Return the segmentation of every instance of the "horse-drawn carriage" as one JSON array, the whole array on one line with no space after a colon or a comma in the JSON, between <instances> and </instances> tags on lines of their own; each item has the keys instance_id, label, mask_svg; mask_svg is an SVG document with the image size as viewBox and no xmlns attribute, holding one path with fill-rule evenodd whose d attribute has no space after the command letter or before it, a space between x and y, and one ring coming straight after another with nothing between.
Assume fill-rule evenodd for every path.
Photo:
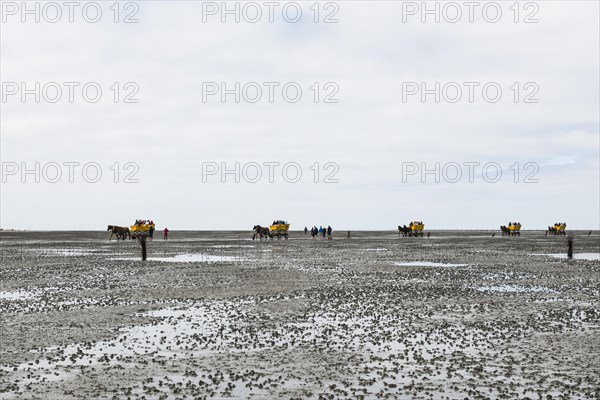
<instances>
[{"instance_id":1,"label":"horse-drawn carriage","mask_svg":"<svg viewBox=\"0 0 600 400\"><path fill-rule=\"evenodd\" d=\"M417 236L423 237L424 233L424 225L422 221L411 221L409 225L398 226L398 231L405 237L419 237Z\"/></svg>"},{"instance_id":2,"label":"horse-drawn carriage","mask_svg":"<svg viewBox=\"0 0 600 400\"><path fill-rule=\"evenodd\" d=\"M268 227L263 227L259 225L255 225L253 229L254 233L253 236L253 240L258 236L260 239L268 237L272 238L276 237L279 239L283 236L286 240L288 237L288 232L291 224L281 220L275 220L273 224Z\"/></svg>"},{"instance_id":3,"label":"horse-drawn carriage","mask_svg":"<svg viewBox=\"0 0 600 400\"><path fill-rule=\"evenodd\" d=\"M412 222L408 225L411 229L411 236L415 236L415 237L419 236L423 237L424 231L424 225L422 221L410 221Z\"/></svg>"},{"instance_id":4,"label":"horse-drawn carriage","mask_svg":"<svg viewBox=\"0 0 600 400\"><path fill-rule=\"evenodd\" d=\"M566 223L555 223L554 226L549 226L546 235L549 233L560 236L565 236L566 234Z\"/></svg>"},{"instance_id":5,"label":"horse-drawn carriage","mask_svg":"<svg viewBox=\"0 0 600 400\"><path fill-rule=\"evenodd\" d=\"M132 239L147 237L153 238L153 234L155 230L155 225L153 221L141 220L137 220L134 225L131 226L130 230Z\"/></svg>"},{"instance_id":6,"label":"horse-drawn carriage","mask_svg":"<svg viewBox=\"0 0 600 400\"><path fill-rule=\"evenodd\" d=\"M503 236L520 236L521 225L519 221L515 223L509 222L508 226L504 226L504 225L500 227Z\"/></svg>"}]
</instances>

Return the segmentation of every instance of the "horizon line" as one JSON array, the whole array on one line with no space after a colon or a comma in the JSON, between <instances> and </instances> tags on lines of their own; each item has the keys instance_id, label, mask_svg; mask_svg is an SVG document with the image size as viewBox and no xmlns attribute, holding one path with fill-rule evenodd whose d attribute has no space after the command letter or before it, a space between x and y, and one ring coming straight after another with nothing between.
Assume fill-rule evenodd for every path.
<instances>
[{"instance_id":1,"label":"horizon line","mask_svg":"<svg viewBox=\"0 0 600 400\"><path fill-rule=\"evenodd\" d=\"M27 229L5 228L0 228L0 232L107 232L103 229ZM169 228L169 232L180 231L203 232L252 232L252 229L209 229ZM452 232L469 231L499 231L499 228L492 229L484 228L431 228L424 231L448 231ZM333 231L348 232L346 231L363 232L392 232L397 233L399 229L355 229L342 228L338 229L333 229ZM569 229L566 231L600 231L600 229L588 228L580 228L576 229ZM535 228L531 229L521 229L521 232L528 231L547 231L547 228ZM303 229L297 230L290 230L290 232L299 232L304 233ZM162 229L158 229L155 231L159 231Z\"/></svg>"}]
</instances>

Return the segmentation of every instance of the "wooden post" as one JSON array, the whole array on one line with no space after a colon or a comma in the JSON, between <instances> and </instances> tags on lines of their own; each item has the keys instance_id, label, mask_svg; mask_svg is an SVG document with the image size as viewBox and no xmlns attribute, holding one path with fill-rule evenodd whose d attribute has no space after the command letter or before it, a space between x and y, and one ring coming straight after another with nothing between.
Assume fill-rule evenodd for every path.
<instances>
[{"instance_id":1,"label":"wooden post","mask_svg":"<svg viewBox=\"0 0 600 400\"><path fill-rule=\"evenodd\" d=\"M347 232L347 237L350 238L350 231Z\"/></svg>"},{"instance_id":2,"label":"wooden post","mask_svg":"<svg viewBox=\"0 0 600 400\"><path fill-rule=\"evenodd\" d=\"M574 239L570 238L568 240L568 250L567 255L569 259L572 259L573 257L573 240Z\"/></svg>"},{"instance_id":3,"label":"wooden post","mask_svg":"<svg viewBox=\"0 0 600 400\"><path fill-rule=\"evenodd\" d=\"M147 257L146 240L146 236L144 235L142 235L140 239L140 242L142 250L142 261L146 261Z\"/></svg>"}]
</instances>

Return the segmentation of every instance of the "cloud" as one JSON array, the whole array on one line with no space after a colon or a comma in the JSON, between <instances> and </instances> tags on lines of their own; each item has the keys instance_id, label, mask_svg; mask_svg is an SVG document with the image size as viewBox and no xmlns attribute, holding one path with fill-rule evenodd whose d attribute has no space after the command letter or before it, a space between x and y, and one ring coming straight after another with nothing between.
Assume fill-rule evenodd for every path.
<instances>
[{"instance_id":1,"label":"cloud","mask_svg":"<svg viewBox=\"0 0 600 400\"><path fill-rule=\"evenodd\" d=\"M565 220L574 228L600 228L598 209L599 149L598 2L539 2L538 24L514 23L512 11L504 4L502 20L494 25L485 21L477 11L474 23L421 23L419 14L402 23L402 3L339 2L335 24L314 23L310 4L304 2L301 22L288 24L277 12L273 23L221 22L219 14L203 21L203 2L140 2L137 24L114 23L107 7L100 23L20 23L18 18L3 23L1 36L2 82L60 82L80 82L74 103L20 102L17 95L1 105L2 162L44 166L52 162L99 163L103 174L100 183L88 183L80 176L73 182L22 182L21 171L2 184L2 228L98 229L109 223L125 225L137 218L150 218L175 229L244 228L280 217L300 226L329 222L353 229L391 229L408 218L419 218L438 228L490 228L518 217L528 227L544 228L553 220ZM207 162L230 168L264 162L299 163L303 181L289 184L280 173L273 183L223 180L220 172L204 184L202 171ZM478 161L477 180L454 183L425 179L402 181L403 163L411 162L430 168ZM203 83L223 83L228 90L256 81L263 93L259 102L235 101L232 93L221 103L220 93L203 102ZM421 93L403 99L403 85L410 81L430 89L454 82L463 90L456 104L430 94L421 102ZM84 102L80 88L89 81L101 85L103 98L97 103ZM504 178L492 184L481 177L481 166L497 162ZM303 91L297 104L284 100L284 84L296 83ZM499 102L485 101L483 87L490 82L503 90ZM322 183L328 161L337 164L339 183ZM138 183L123 184L126 162L136 162ZM527 163L537 164L539 183L523 184ZM128 81L137 84L136 103L123 103ZM277 82L271 104L265 82ZM472 103L465 82L477 82ZM582 196L579 206L573 207L573 192ZM320 21L335 9L320 9ZM118 183L114 183L114 163L119 163ZM338 103L323 103L328 95ZM115 104L115 81L120 91ZM521 9L520 19L532 11Z\"/></svg>"}]
</instances>

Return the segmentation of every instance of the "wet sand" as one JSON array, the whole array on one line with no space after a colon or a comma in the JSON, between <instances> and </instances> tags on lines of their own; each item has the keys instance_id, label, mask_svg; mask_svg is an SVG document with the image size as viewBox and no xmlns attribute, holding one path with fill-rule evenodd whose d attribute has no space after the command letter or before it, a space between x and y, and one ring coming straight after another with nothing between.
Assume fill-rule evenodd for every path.
<instances>
[{"instance_id":1,"label":"wet sand","mask_svg":"<svg viewBox=\"0 0 600 400\"><path fill-rule=\"evenodd\" d=\"M251 241L252 232L171 232L169 242L160 237L148 243L148 262L139 261L141 250L137 241L109 242L105 232L0 232L1 294L0 399L50 399L341 398L472 399L483 398L600 399L600 233L574 232L576 259L566 260L567 239L526 230L521 237L509 238L482 231L457 232L433 231L431 238L401 238L394 232L353 232L350 240L343 231L333 240L314 240L300 232L292 232L290 240Z\"/></svg>"}]
</instances>

